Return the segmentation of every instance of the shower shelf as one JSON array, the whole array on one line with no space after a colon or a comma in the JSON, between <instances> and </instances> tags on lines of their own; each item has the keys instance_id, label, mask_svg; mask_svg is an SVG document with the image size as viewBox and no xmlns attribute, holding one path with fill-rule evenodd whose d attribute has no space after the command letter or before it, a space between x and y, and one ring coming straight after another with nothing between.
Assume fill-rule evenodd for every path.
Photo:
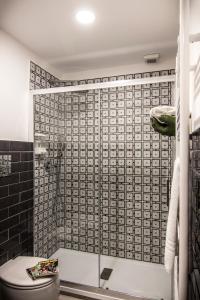
<instances>
[{"instance_id":1,"label":"shower shelf","mask_svg":"<svg viewBox=\"0 0 200 300\"><path fill-rule=\"evenodd\" d=\"M35 155L44 156L46 156L48 152L47 149L47 144L46 139L47 141L47 135L40 133L35 133Z\"/></svg>"}]
</instances>

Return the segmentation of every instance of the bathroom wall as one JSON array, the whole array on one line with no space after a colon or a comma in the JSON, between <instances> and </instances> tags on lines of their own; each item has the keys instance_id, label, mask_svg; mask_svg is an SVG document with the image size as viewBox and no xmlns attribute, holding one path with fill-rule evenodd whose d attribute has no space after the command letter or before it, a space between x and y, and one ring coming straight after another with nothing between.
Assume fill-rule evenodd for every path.
<instances>
[{"instance_id":1,"label":"bathroom wall","mask_svg":"<svg viewBox=\"0 0 200 300\"><path fill-rule=\"evenodd\" d=\"M148 64L143 61L143 62L139 63L124 65L119 65L115 67L109 68L105 68L91 69L86 71L76 72L78 71L64 73L60 77L61 80L82 80L94 78L109 77L115 76L119 76L119 74L132 74L149 72L156 71L172 69L175 69L175 56L173 55L172 57L168 57L162 56L156 64Z\"/></svg>"},{"instance_id":2,"label":"bathroom wall","mask_svg":"<svg viewBox=\"0 0 200 300\"><path fill-rule=\"evenodd\" d=\"M11 166L10 174L4 177L0 176L0 265L18 255L33 255L33 144L28 142L12 142L0 140L0 166L2 166L2 159L4 160L10 158L10 168Z\"/></svg>"},{"instance_id":3,"label":"bathroom wall","mask_svg":"<svg viewBox=\"0 0 200 300\"><path fill-rule=\"evenodd\" d=\"M199 73L200 59L200 42L190 43L190 65L194 67L196 66L193 71L190 72L190 111L192 115L192 130L193 130L197 129L200 125L200 98L198 84ZM197 0L192 0L190 6L190 16L191 14L190 23L190 34L196 34L200 35L200 21L199 16L200 6L200 2Z\"/></svg>"},{"instance_id":4,"label":"bathroom wall","mask_svg":"<svg viewBox=\"0 0 200 300\"><path fill-rule=\"evenodd\" d=\"M56 71L51 68L48 64L27 49L12 37L0 29L0 76L1 80L0 91L0 103L1 107L0 112L0 139L4 140L19 141L32 141L28 134L29 108L30 105L29 100L29 88L30 66L30 60L33 60L55 75L58 75Z\"/></svg>"},{"instance_id":5,"label":"bathroom wall","mask_svg":"<svg viewBox=\"0 0 200 300\"><path fill-rule=\"evenodd\" d=\"M60 246L76 250L98 253L99 249L98 233L99 223L99 201L101 206L101 254L159 263L163 263L163 258L168 210L168 193L169 189L167 181L171 181L172 144L170 138L161 136L153 131L150 125L149 112L152 107L159 105L170 105L172 101L172 83L158 83L158 84L102 89L100 96L97 91L90 91L86 94L73 94L65 96L65 128L66 136L65 169L66 178L65 195L66 206L65 227ZM72 84L79 84L113 80L118 80L174 74L174 69L165 71L142 73L75 82ZM101 198L99 199L98 172L98 157L99 153L98 134L98 110L99 96L101 100L101 115L100 119L101 131Z\"/></svg>"}]
</instances>

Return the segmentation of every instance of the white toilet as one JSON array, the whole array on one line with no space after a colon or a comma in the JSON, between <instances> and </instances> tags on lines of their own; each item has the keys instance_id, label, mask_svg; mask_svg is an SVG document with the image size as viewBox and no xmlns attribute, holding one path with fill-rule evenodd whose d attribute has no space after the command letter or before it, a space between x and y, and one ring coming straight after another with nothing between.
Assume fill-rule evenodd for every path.
<instances>
[{"instance_id":1,"label":"white toilet","mask_svg":"<svg viewBox=\"0 0 200 300\"><path fill-rule=\"evenodd\" d=\"M28 274L27 275L26 269L31 267L38 263L39 261L44 260L43 258L33 257L20 256L9 261L0 267L0 299L5 300L58 300L59 290L58 276L53 276L35 280L32 280Z\"/></svg>"}]
</instances>

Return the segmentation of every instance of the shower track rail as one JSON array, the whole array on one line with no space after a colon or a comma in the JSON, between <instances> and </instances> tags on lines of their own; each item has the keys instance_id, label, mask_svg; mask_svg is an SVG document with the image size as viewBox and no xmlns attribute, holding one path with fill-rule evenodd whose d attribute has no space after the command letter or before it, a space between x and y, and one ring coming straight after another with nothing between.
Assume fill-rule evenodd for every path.
<instances>
[{"instance_id":1,"label":"shower track rail","mask_svg":"<svg viewBox=\"0 0 200 300\"><path fill-rule=\"evenodd\" d=\"M104 82L99 83L85 84L73 86L60 87L44 89L31 90L29 95L37 95L52 94L59 93L74 92L78 91L102 89L117 87L131 86L140 85L152 84L157 83L170 82L174 82L175 80L175 75L169 75L165 76L161 76L149 77L137 79L120 80Z\"/></svg>"},{"instance_id":2,"label":"shower track rail","mask_svg":"<svg viewBox=\"0 0 200 300\"><path fill-rule=\"evenodd\" d=\"M64 294L70 296L82 299L86 299L90 300L94 299L95 300L161 300L163 299L148 298L138 297L133 295L129 295L124 293L120 293L120 292L103 289L97 287L93 287L70 282L61 281L60 284L60 288L61 294Z\"/></svg>"}]
</instances>

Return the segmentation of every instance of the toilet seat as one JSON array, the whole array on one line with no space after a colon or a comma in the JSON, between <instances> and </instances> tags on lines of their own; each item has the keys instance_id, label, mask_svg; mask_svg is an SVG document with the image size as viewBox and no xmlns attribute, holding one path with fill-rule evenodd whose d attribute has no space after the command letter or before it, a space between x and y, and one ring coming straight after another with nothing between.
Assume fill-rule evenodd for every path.
<instances>
[{"instance_id":1,"label":"toilet seat","mask_svg":"<svg viewBox=\"0 0 200 300\"><path fill-rule=\"evenodd\" d=\"M11 260L6 263L1 267L0 268L0 281L1 281L6 285L10 287L15 289L28 290L39 289L49 285L52 284L55 279L54 277L49 277L41 278L36 280L32 280L25 269L32 267L38 263L40 261L44 260L46 259L36 257L32 257L20 256L12 260Z\"/></svg>"}]
</instances>

